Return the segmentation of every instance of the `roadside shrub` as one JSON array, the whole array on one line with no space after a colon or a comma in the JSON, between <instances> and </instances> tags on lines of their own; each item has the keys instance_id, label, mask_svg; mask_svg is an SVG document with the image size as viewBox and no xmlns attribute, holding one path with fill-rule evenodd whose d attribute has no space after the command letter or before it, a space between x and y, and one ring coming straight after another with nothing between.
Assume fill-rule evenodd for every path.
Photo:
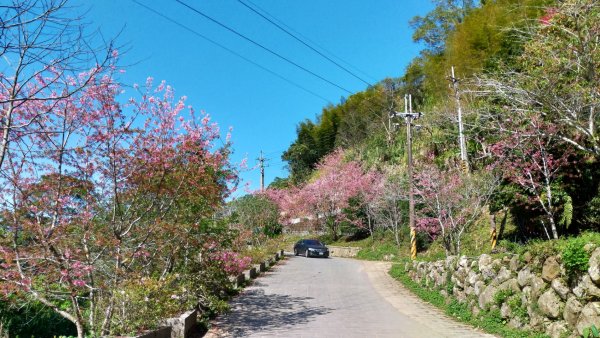
<instances>
[{"instance_id":1,"label":"roadside shrub","mask_svg":"<svg viewBox=\"0 0 600 338\"><path fill-rule=\"evenodd\" d=\"M497 247L502 248L503 248L508 252L515 253L520 251L520 247L523 246L518 243L504 239L503 239L498 242Z\"/></svg>"},{"instance_id":2,"label":"roadside shrub","mask_svg":"<svg viewBox=\"0 0 600 338\"><path fill-rule=\"evenodd\" d=\"M251 257L240 255L239 253L231 251L223 251L212 255L211 259L218 262L224 272L230 275L234 276L241 273L250 266L252 259Z\"/></svg>"},{"instance_id":3,"label":"roadside shrub","mask_svg":"<svg viewBox=\"0 0 600 338\"><path fill-rule=\"evenodd\" d=\"M417 247L419 252L426 251L427 251L433 242L433 241L432 237L428 234L423 232L418 232L416 233L416 237Z\"/></svg>"},{"instance_id":4,"label":"roadside shrub","mask_svg":"<svg viewBox=\"0 0 600 338\"><path fill-rule=\"evenodd\" d=\"M526 252L530 252L531 256L536 257L543 262L547 258L554 255L558 254L560 251L560 242L563 240L545 240L537 239L528 242L527 244L520 247L519 254L523 254Z\"/></svg>"},{"instance_id":5,"label":"roadside shrub","mask_svg":"<svg viewBox=\"0 0 600 338\"><path fill-rule=\"evenodd\" d=\"M270 238L272 238L281 235L282 231L283 231L283 227L281 224L277 223L273 223L271 224L265 225L263 229L263 233Z\"/></svg>"},{"instance_id":6,"label":"roadside shrub","mask_svg":"<svg viewBox=\"0 0 600 338\"><path fill-rule=\"evenodd\" d=\"M600 223L600 191L598 191L597 195L590 200L587 204L584 209L583 216L583 221L588 227L593 228L597 228Z\"/></svg>"},{"instance_id":7,"label":"roadside shrub","mask_svg":"<svg viewBox=\"0 0 600 338\"><path fill-rule=\"evenodd\" d=\"M507 289L509 290L501 290L497 292L494 296L494 303L499 306L501 306L509 297L513 295L513 290Z\"/></svg>"},{"instance_id":8,"label":"roadside shrub","mask_svg":"<svg viewBox=\"0 0 600 338\"><path fill-rule=\"evenodd\" d=\"M562 252L562 258L568 278L572 279L584 272L588 270L589 266L589 254L585 251L584 247L586 243L582 238L576 238L568 240Z\"/></svg>"},{"instance_id":9,"label":"roadside shrub","mask_svg":"<svg viewBox=\"0 0 600 338\"><path fill-rule=\"evenodd\" d=\"M195 298L190 291L177 277L173 275L161 280L152 278L143 278L139 280L131 280L126 282L120 290L116 292L115 307L115 314L111 327L115 335L130 335L157 328L160 320L178 315L193 308Z\"/></svg>"}]
</instances>

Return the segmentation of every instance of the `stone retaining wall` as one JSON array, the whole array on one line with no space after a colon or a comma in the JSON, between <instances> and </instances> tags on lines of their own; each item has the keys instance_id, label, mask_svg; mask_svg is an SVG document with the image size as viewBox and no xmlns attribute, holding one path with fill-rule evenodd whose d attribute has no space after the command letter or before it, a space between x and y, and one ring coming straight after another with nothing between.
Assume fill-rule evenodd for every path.
<instances>
[{"instance_id":1,"label":"stone retaining wall","mask_svg":"<svg viewBox=\"0 0 600 338\"><path fill-rule=\"evenodd\" d=\"M588 272L569 282L560 256L551 256L543 261L526 254L521 257L515 255L495 259L486 254L476 257L460 257L452 256L436 262L414 262L406 263L405 268L411 278L425 287L438 290L448 299L453 298L468 305L474 315L478 315L481 311L498 310L509 326L514 328L544 332L553 338L564 337L581 337L584 329L593 325L600 328L600 248L586 247L591 254Z\"/></svg>"},{"instance_id":2,"label":"stone retaining wall","mask_svg":"<svg viewBox=\"0 0 600 338\"><path fill-rule=\"evenodd\" d=\"M342 257L351 258L356 257L357 253L359 252L361 248L355 247L350 247L332 246L328 246L330 253L331 256L338 257Z\"/></svg>"}]
</instances>

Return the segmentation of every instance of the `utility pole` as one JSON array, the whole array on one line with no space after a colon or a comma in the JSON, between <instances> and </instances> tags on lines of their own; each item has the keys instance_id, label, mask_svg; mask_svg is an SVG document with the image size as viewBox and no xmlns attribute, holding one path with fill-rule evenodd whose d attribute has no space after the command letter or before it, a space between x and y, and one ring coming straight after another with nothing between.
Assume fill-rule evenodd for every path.
<instances>
[{"instance_id":1,"label":"utility pole","mask_svg":"<svg viewBox=\"0 0 600 338\"><path fill-rule=\"evenodd\" d=\"M468 159L464 134L464 129L462 119L462 108L460 100L460 95L458 87L459 79L456 78L454 68L452 65L451 70L451 75L450 80L453 88L455 100L456 100L459 129L459 142L461 158L461 166L464 172L468 174L469 170ZM498 237L496 226L495 218L495 214L490 212L490 239L492 252L494 251L497 243Z\"/></svg>"},{"instance_id":2,"label":"utility pole","mask_svg":"<svg viewBox=\"0 0 600 338\"><path fill-rule=\"evenodd\" d=\"M454 68L452 65L451 70L451 76L450 80L452 84L455 99L457 107L458 122L459 128L459 141L461 160L461 165L464 171L467 172L469 171L467 152L465 139L464 134L464 129L462 119L462 108L460 100L460 94L458 88L459 79L456 78Z\"/></svg>"},{"instance_id":3,"label":"utility pole","mask_svg":"<svg viewBox=\"0 0 600 338\"><path fill-rule=\"evenodd\" d=\"M413 121L421 117L423 114L419 112L412 112L412 95L405 95L404 101L405 105L404 113L393 112L393 117L403 117L405 121L407 129L407 154L408 170L407 170L409 189L409 222L411 241L411 259L416 259L416 254L417 250L416 243L415 216L415 203L414 199L413 176L412 142L412 133Z\"/></svg>"},{"instance_id":4,"label":"utility pole","mask_svg":"<svg viewBox=\"0 0 600 338\"><path fill-rule=\"evenodd\" d=\"M264 190L264 176L265 160L266 160L263 155L263 151L261 149L259 158L257 160L259 161L260 175L260 191L263 192Z\"/></svg>"}]
</instances>

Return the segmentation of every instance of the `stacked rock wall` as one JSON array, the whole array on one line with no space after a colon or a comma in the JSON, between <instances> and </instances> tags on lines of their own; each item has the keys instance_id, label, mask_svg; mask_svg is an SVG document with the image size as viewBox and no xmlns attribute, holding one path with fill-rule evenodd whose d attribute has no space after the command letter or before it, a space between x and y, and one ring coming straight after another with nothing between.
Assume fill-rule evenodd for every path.
<instances>
[{"instance_id":1,"label":"stacked rock wall","mask_svg":"<svg viewBox=\"0 0 600 338\"><path fill-rule=\"evenodd\" d=\"M568 279L560 256L551 256L542 261L527 254L520 257L516 255L497 258L485 254L478 257L452 256L440 261L407 263L405 269L413 280L427 288L437 290L449 300L453 298L460 302L468 305L474 315L478 315L483 311L498 311L512 328L544 332L553 337L581 337L584 329L593 325L600 328L600 248L596 248L591 255L588 272L576 278Z\"/></svg>"}]
</instances>

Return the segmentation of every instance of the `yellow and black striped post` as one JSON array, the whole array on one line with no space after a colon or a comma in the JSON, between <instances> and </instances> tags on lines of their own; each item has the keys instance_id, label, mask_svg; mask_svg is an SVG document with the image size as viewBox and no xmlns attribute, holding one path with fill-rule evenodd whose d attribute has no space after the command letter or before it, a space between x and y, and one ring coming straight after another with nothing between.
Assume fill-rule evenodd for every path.
<instances>
[{"instance_id":1,"label":"yellow and black striped post","mask_svg":"<svg viewBox=\"0 0 600 338\"><path fill-rule=\"evenodd\" d=\"M490 238L491 242L491 246L492 252L495 248L497 243L497 232L495 227L491 229Z\"/></svg>"},{"instance_id":2,"label":"yellow and black striped post","mask_svg":"<svg viewBox=\"0 0 600 338\"><path fill-rule=\"evenodd\" d=\"M462 159L460 163L461 169L465 174L469 174L470 171L468 162Z\"/></svg>"}]
</instances>

